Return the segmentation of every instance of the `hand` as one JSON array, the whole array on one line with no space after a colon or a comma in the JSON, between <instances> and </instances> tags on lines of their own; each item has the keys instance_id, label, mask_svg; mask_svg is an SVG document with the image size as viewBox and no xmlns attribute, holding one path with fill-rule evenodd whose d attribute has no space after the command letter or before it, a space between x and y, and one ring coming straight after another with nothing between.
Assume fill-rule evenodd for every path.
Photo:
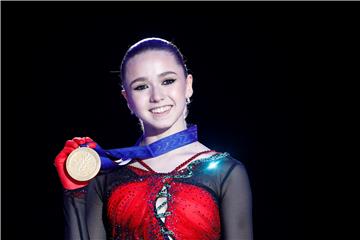
<instances>
[{"instance_id":1,"label":"hand","mask_svg":"<svg viewBox=\"0 0 360 240\"><path fill-rule=\"evenodd\" d=\"M95 148L96 144L91 138L87 137L76 137L71 140L66 141L66 142L64 147L56 157L54 161L54 165L55 165L62 184L65 189L72 190L80 188L85 186L88 185L89 181L79 181L72 178L70 176L67 172L65 168L65 163L67 158L72 151L76 149L82 144L87 144L87 146L91 148Z\"/></svg>"}]
</instances>

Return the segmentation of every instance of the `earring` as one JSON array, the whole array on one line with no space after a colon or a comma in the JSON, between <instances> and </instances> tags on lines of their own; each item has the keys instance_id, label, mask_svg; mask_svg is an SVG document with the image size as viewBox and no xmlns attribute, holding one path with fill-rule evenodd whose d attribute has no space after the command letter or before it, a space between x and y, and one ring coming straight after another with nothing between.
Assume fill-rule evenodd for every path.
<instances>
[{"instance_id":1,"label":"earring","mask_svg":"<svg viewBox=\"0 0 360 240\"><path fill-rule=\"evenodd\" d=\"M186 97L186 104L188 105L190 102L190 98L188 97Z\"/></svg>"}]
</instances>

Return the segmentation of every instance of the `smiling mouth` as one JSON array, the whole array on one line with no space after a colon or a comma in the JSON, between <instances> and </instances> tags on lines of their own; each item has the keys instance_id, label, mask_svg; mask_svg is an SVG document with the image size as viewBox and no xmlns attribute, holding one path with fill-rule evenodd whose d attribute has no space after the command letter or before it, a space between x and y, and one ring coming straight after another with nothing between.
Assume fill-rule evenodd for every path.
<instances>
[{"instance_id":1,"label":"smiling mouth","mask_svg":"<svg viewBox=\"0 0 360 240\"><path fill-rule=\"evenodd\" d=\"M163 106L155 108L150 109L149 111L154 114L160 114L167 113L172 107L172 105L165 105L167 106Z\"/></svg>"}]
</instances>

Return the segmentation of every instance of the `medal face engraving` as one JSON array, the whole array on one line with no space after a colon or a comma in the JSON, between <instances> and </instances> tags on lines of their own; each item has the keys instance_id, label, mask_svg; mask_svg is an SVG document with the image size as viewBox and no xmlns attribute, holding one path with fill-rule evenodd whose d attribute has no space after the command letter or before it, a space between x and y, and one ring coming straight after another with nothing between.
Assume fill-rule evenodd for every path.
<instances>
[{"instance_id":1,"label":"medal face engraving","mask_svg":"<svg viewBox=\"0 0 360 240\"><path fill-rule=\"evenodd\" d=\"M66 169L69 175L74 179L80 181L87 181L91 179L96 176L100 169L101 165L101 161L100 157L96 151L88 147L80 147L71 152L66 161Z\"/></svg>"}]
</instances>

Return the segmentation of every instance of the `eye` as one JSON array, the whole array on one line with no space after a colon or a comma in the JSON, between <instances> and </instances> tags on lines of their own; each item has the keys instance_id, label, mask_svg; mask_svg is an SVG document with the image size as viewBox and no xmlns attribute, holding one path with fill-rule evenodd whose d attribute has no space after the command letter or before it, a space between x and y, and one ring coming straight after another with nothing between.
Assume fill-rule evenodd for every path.
<instances>
[{"instance_id":1,"label":"eye","mask_svg":"<svg viewBox=\"0 0 360 240\"><path fill-rule=\"evenodd\" d=\"M138 91L146 89L148 86L144 84L142 85L137 86L133 89Z\"/></svg>"},{"instance_id":2,"label":"eye","mask_svg":"<svg viewBox=\"0 0 360 240\"><path fill-rule=\"evenodd\" d=\"M163 85L169 85L173 83L174 81L175 83L175 79L167 79L163 81Z\"/></svg>"}]
</instances>

